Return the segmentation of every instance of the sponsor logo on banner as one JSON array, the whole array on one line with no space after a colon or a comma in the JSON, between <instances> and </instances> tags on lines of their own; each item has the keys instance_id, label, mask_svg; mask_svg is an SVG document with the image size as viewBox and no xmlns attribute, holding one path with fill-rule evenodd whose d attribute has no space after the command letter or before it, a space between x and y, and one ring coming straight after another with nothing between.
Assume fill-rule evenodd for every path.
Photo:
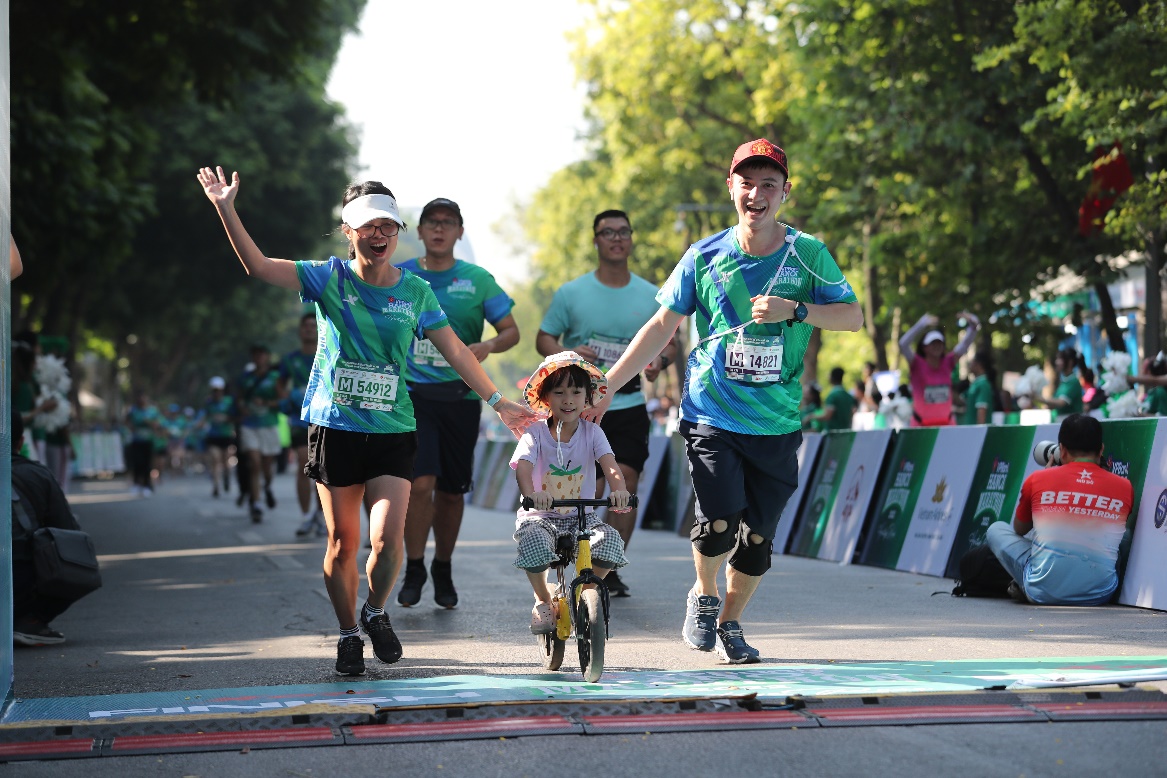
<instances>
[{"instance_id":1,"label":"sponsor logo on banner","mask_svg":"<svg viewBox=\"0 0 1167 778\"><path fill-rule=\"evenodd\" d=\"M1104 456L1101 462L1103 468L1114 474L1130 479L1131 464L1127 461L1118 460L1111 456Z\"/></svg>"},{"instance_id":2,"label":"sponsor logo on banner","mask_svg":"<svg viewBox=\"0 0 1167 778\"><path fill-rule=\"evenodd\" d=\"M845 523L850 521L855 510L856 505L861 495L861 486L865 473L865 469L861 464L855 472L850 485L845 491L843 497L844 501L840 514Z\"/></svg>"},{"instance_id":3,"label":"sponsor logo on banner","mask_svg":"<svg viewBox=\"0 0 1167 778\"><path fill-rule=\"evenodd\" d=\"M1154 525L1157 529L1162 528L1167 517L1167 489L1164 489L1159 496L1156 506L1154 521Z\"/></svg>"},{"instance_id":4,"label":"sponsor logo on banner","mask_svg":"<svg viewBox=\"0 0 1167 778\"><path fill-rule=\"evenodd\" d=\"M895 474L892 486L888 491L883 507L880 513L880 520L875 530L876 535L882 539L889 540L895 537L897 532L897 524L910 498L910 486L915 467L915 462L905 459Z\"/></svg>"}]
</instances>

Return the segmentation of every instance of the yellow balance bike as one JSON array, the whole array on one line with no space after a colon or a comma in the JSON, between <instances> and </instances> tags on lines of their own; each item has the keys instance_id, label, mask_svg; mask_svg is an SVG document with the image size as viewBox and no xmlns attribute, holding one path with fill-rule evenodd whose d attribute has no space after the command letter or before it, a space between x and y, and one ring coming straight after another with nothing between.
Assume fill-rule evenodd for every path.
<instances>
[{"instance_id":1,"label":"yellow balance bike","mask_svg":"<svg viewBox=\"0 0 1167 778\"><path fill-rule=\"evenodd\" d=\"M555 571L557 583L553 591L552 607L555 620L555 631L536 636L544 668L557 671L562 664L566 640L574 634L576 639L581 672L587 682L595 684L603 673L605 641L608 635L609 609L609 595L603 580L592 571L590 539L593 531L586 529L585 509L591 507L609 507L609 500L568 499L552 501L551 507L572 507L576 509L578 522L574 544L570 535L561 535L556 542L557 559L551 566ZM574 556L576 576L569 584L565 583L565 571ZM530 510L533 506L531 499L524 497L522 503L524 509ZM630 495L629 508L637 507L637 495Z\"/></svg>"}]
</instances>

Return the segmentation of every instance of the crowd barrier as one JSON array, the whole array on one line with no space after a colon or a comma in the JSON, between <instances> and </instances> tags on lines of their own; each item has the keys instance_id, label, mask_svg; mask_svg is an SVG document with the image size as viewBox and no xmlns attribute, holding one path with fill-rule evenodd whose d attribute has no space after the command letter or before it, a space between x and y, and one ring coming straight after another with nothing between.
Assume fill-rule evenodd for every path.
<instances>
[{"instance_id":1,"label":"crowd barrier","mask_svg":"<svg viewBox=\"0 0 1167 778\"><path fill-rule=\"evenodd\" d=\"M806 433L799 454L799 486L782 515L775 538L776 551L846 564L861 564L949 578L956 578L958 561L969 548L983 542L988 526L996 521L1012 521L1024 479L1039 468L1031 454L1036 441L1057 439L1058 424L1048 423L1029 426L979 426ZM1167 611L1167 481L1167 418L1104 420L1104 467L1132 481L1136 506L1128 522L1129 534L1120 561L1122 580L1118 603ZM681 437L651 437L651 455L638 489L644 506L638 520L654 516L654 525L686 534L693 514L693 494ZM519 494L509 462L515 442L482 440L475 451L477 486L469 498L477 506L514 510Z\"/></svg>"},{"instance_id":2,"label":"crowd barrier","mask_svg":"<svg viewBox=\"0 0 1167 778\"><path fill-rule=\"evenodd\" d=\"M73 464L73 476L90 477L125 472L127 468L124 459L124 445L120 434L116 432L85 432L72 434L75 457Z\"/></svg>"}]
</instances>

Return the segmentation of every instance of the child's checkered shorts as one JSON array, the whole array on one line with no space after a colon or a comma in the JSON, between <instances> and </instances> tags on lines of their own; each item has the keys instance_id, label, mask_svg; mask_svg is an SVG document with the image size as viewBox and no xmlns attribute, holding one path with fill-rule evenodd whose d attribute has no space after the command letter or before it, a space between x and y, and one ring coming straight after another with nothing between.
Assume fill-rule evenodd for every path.
<instances>
[{"instance_id":1,"label":"child's checkered shorts","mask_svg":"<svg viewBox=\"0 0 1167 778\"><path fill-rule=\"evenodd\" d=\"M573 538L573 553L576 546L574 539L578 524L577 516L551 515L521 517L516 522L516 530L513 537L518 544L517 556L513 566L532 572L542 572L559 558L555 552L556 540L559 535L567 535ZM628 562L624 555L624 544L617 530L600 520L597 512L587 516L586 527L593 531L591 539L591 553L594 567L617 568L625 566Z\"/></svg>"}]
</instances>

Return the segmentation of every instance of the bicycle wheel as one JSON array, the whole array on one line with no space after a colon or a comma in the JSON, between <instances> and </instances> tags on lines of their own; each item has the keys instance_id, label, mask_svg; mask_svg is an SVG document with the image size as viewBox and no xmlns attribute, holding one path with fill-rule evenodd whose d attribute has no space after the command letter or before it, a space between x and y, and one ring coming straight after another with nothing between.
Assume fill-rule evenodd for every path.
<instances>
[{"instance_id":1,"label":"bicycle wheel","mask_svg":"<svg viewBox=\"0 0 1167 778\"><path fill-rule=\"evenodd\" d=\"M562 663L564 655L566 641L559 639L556 634L553 632L536 636L537 642L540 648L543 667L549 670L558 670Z\"/></svg>"},{"instance_id":2,"label":"bicycle wheel","mask_svg":"<svg viewBox=\"0 0 1167 778\"><path fill-rule=\"evenodd\" d=\"M586 682L593 683L598 681L603 671L606 632L603 615L603 610L599 594L595 589L586 589L581 592L581 597L577 613L577 641L581 672Z\"/></svg>"}]
</instances>

